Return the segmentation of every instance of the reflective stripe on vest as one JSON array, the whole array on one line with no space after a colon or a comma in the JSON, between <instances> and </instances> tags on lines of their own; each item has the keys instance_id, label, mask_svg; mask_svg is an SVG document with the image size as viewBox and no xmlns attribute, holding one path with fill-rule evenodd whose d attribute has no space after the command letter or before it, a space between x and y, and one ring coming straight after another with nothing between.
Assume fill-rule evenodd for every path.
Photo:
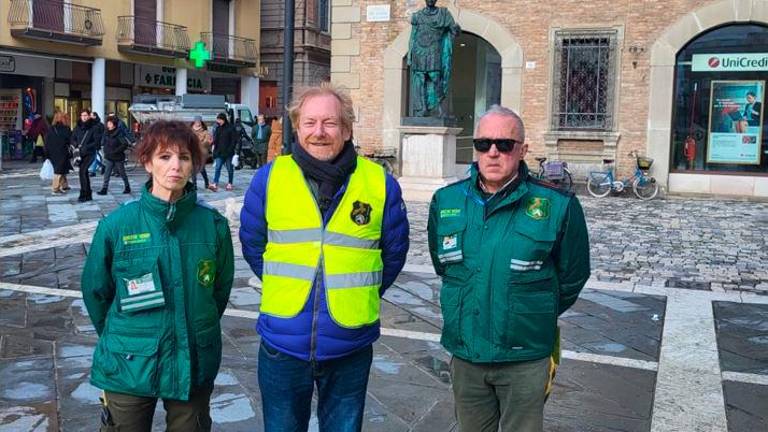
<instances>
[{"instance_id":1,"label":"reflective stripe on vest","mask_svg":"<svg viewBox=\"0 0 768 432\"><path fill-rule=\"evenodd\" d=\"M306 303L321 262L329 313L334 321L342 327L354 328L375 323L379 315L379 289L381 285L383 264L381 258L380 241L385 199L385 175L381 166L360 157L339 204L325 228L315 200L300 169L290 156L281 156L275 160L268 179L265 211L268 229L264 261L261 313L288 318L298 315Z\"/></svg>"}]
</instances>

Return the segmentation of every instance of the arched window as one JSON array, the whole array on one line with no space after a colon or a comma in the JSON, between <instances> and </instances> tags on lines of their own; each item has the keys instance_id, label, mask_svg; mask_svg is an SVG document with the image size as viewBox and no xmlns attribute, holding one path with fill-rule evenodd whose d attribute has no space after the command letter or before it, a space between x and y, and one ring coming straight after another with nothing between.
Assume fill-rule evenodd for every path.
<instances>
[{"instance_id":1,"label":"arched window","mask_svg":"<svg viewBox=\"0 0 768 432\"><path fill-rule=\"evenodd\" d=\"M768 130L764 105L768 80L768 27L750 23L723 26L704 33L689 42L677 55L675 69L675 84L671 146L671 172L739 173L768 174Z\"/></svg>"}]
</instances>

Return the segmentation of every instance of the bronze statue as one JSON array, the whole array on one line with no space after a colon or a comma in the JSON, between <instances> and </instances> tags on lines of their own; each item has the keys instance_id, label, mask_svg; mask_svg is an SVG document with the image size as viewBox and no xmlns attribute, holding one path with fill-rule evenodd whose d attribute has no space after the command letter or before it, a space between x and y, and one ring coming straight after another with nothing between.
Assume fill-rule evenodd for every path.
<instances>
[{"instance_id":1,"label":"bronze statue","mask_svg":"<svg viewBox=\"0 0 768 432\"><path fill-rule=\"evenodd\" d=\"M426 7L413 14L411 18L412 27L407 58L407 63L410 67L410 115L417 117L442 117L447 116L442 107L442 102L448 92L450 81L452 61L453 40L460 33L460 28L455 22L449 10L443 7L436 7L437 0L426 0Z\"/></svg>"}]
</instances>

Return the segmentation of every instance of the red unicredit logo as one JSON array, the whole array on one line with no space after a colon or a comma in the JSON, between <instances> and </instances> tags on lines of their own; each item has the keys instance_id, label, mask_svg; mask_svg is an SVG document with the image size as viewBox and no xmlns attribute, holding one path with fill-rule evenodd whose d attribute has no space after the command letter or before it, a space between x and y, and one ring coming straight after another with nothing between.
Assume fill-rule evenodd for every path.
<instances>
[{"instance_id":1,"label":"red unicredit logo","mask_svg":"<svg viewBox=\"0 0 768 432\"><path fill-rule=\"evenodd\" d=\"M716 57L712 57L708 60L708 64L710 68L715 68L719 66L720 64L720 60Z\"/></svg>"}]
</instances>

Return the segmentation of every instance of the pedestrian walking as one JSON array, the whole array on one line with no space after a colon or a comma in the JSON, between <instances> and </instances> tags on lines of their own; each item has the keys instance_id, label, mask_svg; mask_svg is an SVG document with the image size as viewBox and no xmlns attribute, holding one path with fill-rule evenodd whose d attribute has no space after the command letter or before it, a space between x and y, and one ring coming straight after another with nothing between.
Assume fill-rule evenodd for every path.
<instances>
[{"instance_id":1,"label":"pedestrian walking","mask_svg":"<svg viewBox=\"0 0 768 432\"><path fill-rule=\"evenodd\" d=\"M108 193L108 189L113 170L115 170L122 179L124 184L123 194L130 194L131 190L129 180L125 168L125 163L126 159L125 152L130 146L130 142L124 131L119 128L119 118L111 116L106 118L106 129L103 140L103 148L105 168L103 179L102 188L96 194L105 195Z\"/></svg>"},{"instance_id":2,"label":"pedestrian walking","mask_svg":"<svg viewBox=\"0 0 768 432\"><path fill-rule=\"evenodd\" d=\"M572 306L590 275L589 242L582 208L574 195L531 176L523 159L527 151L523 121L515 112L495 105L479 119L473 141L477 162L471 165L471 177L438 190L431 201L428 222L428 241L430 254L436 273L442 277L440 300L443 317L442 344L452 355L450 370L459 430L483 432L542 431L545 396L550 377L551 358L557 337L557 317Z\"/></svg>"},{"instance_id":3,"label":"pedestrian walking","mask_svg":"<svg viewBox=\"0 0 768 432\"><path fill-rule=\"evenodd\" d=\"M72 169L71 160L70 145L72 132L69 126L69 119L66 113L59 111L54 114L51 128L49 128L45 138L45 152L48 159L50 159L54 169L54 175L52 183L52 194L58 194L64 193L70 189L66 176Z\"/></svg>"},{"instance_id":4,"label":"pedestrian walking","mask_svg":"<svg viewBox=\"0 0 768 432\"><path fill-rule=\"evenodd\" d=\"M41 114L36 112L32 114L33 118L29 128L26 132L26 138L32 142L32 153L29 163L36 163L38 157L45 159L44 149L45 145L44 140L49 129L46 121Z\"/></svg>"},{"instance_id":5,"label":"pedestrian walking","mask_svg":"<svg viewBox=\"0 0 768 432\"><path fill-rule=\"evenodd\" d=\"M271 133L270 138L268 142L268 150L267 161L270 162L282 154L282 117L271 120Z\"/></svg>"},{"instance_id":6,"label":"pedestrian walking","mask_svg":"<svg viewBox=\"0 0 768 432\"><path fill-rule=\"evenodd\" d=\"M211 155L212 137L206 125L202 120L202 116L196 116L191 126L200 143L202 153L204 158L200 169L200 173L204 181L204 188L208 189L210 184L205 165L206 165L208 159ZM197 177L195 174L193 182L196 186Z\"/></svg>"},{"instance_id":7,"label":"pedestrian walking","mask_svg":"<svg viewBox=\"0 0 768 432\"><path fill-rule=\"evenodd\" d=\"M103 155L103 143L105 128L98 113L94 111L90 115L94 122L94 134L96 138L97 145L97 149L94 160L89 167L89 173L91 177L95 177L100 168L103 174L105 166Z\"/></svg>"},{"instance_id":8,"label":"pedestrian walking","mask_svg":"<svg viewBox=\"0 0 768 432\"><path fill-rule=\"evenodd\" d=\"M91 384L104 390L102 400L101 431L151 431L157 399L162 399L166 414L166 430L172 432L211 431L210 398L221 361L221 317L225 310L231 289L234 271L232 243L227 219L216 210L198 199L195 189L189 180L202 161L198 140L186 123L159 120L147 128L137 149L138 160L150 175L139 200L123 205L100 221L93 238L82 274L81 286L86 309L99 336L91 369Z\"/></svg>"},{"instance_id":9,"label":"pedestrian walking","mask_svg":"<svg viewBox=\"0 0 768 432\"><path fill-rule=\"evenodd\" d=\"M301 92L290 106L290 116L299 136L292 155L281 156L257 171L245 197L241 218L240 236L244 257L263 284L261 306L257 329L262 338L259 352L258 373L266 432L307 431L314 389L318 389L317 414L320 432L349 432L361 430L369 372L372 361L372 344L379 336L379 298L394 281L404 265L409 245L407 216L399 185L381 166L357 155L351 140L354 112L350 96L326 83Z\"/></svg>"},{"instance_id":10,"label":"pedestrian walking","mask_svg":"<svg viewBox=\"0 0 768 432\"><path fill-rule=\"evenodd\" d=\"M92 200L92 191L90 183L89 168L95 159L99 144L96 127L96 122L91 117L89 110L85 109L80 112L80 118L76 127L72 135L72 144L78 149L80 157L80 163L78 167L79 180L80 184L80 193L78 199L79 202L84 202Z\"/></svg>"},{"instance_id":11,"label":"pedestrian walking","mask_svg":"<svg viewBox=\"0 0 768 432\"><path fill-rule=\"evenodd\" d=\"M257 125L252 130L252 137L254 144L254 150L257 160L257 167L261 167L266 164L267 148L271 134L271 128L267 123L263 114L259 114L257 118Z\"/></svg>"},{"instance_id":12,"label":"pedestrian walking","mask_svg":"<svg viewBox=\"0 0 768 432\"><path fill-rule=\"evenodd\" d=\"M218 185L221 173L222 165L226 166L228 174L228 182L226 186L227 192L233 189L233 184L234 169L232 163L232 157L234 156L238 138L234 128L228 120L226 113L219 113L216 119L217 126L214 132L213 141L214 173L213 183L210 184L209 189L215 192L218 191Z\"/></svg>"}]
</instances>

